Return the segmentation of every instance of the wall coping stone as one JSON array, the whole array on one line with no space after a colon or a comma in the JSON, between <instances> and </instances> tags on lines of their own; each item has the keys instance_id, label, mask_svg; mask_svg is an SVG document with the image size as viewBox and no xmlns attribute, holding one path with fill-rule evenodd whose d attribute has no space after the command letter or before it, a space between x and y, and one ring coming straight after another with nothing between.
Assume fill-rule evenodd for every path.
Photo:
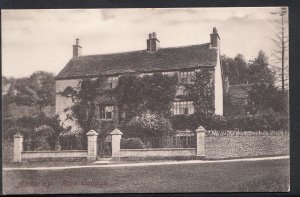
<instances>
[{"instance_id":1,"label":"wall coping stone","mask_svg":"<svg viewBox=\"0 0 300 197\"><path fill-rule=\"evenodd\" d=\"M151 148L149 149L120 149L120 151L161 151L176 150L194 150L197 148Z\"/></svg>"},{"instance_id":2,"label":"wall coping stone","mask_svg":"<svg viewBox=\"0 0 300 197\"><path fill-rule=\"evenodd\" d=\"M22 151L22 153L61 153L76 152L87 152L87 150L64 150L62 151Z\"/></svg>"},{"instance_id":3,"label":"wall coping stone","mask_svg":"<svg viewBox=\"0 0 300 197\"><path fill-rule=\"evenodd\" d=\"M23 136L22 135L18 133L19 134L16 134L12 137L17 138L23 138Z\"/></svg>"},{"instance_id":4,"label":"wall coping stone","mask_svg":"<svg viewBox=\"0 0 300 197\"><path fill-rule=\"evenodd\" d=\"M200 126L196 129L196 133L199 133L207 131L201 126Z\"/></svg>"},{"instance_id":5,"label":"wall coping stone","mask_svg":"<svg viewBox=\"0 0 300 197\"><path fill-rule=\"evenodd\" d=\"M123 135L123 134L120 130L116 128L117 129L115 129L109 134L114 135Z\"/></svg>"},{"instance_id":6,"label":"wall coping stone","mask_svg":"<svg viewBox=\"0 0 300 197\"><path fill-rule=\"evenodd\" d=\"M95 130L91 130L85 135L90 136L98 136L98 134Z\"/></svg>"}]
</instances>

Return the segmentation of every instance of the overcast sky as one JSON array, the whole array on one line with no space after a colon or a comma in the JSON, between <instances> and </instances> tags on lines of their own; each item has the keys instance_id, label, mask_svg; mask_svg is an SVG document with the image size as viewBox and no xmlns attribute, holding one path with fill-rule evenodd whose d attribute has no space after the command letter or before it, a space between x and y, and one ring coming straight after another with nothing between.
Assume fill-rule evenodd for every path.
<instances>
[{"instance_id":1,"label":"overcast sky","mask_svg":"<svg viewBox=\"0 0 300 197\"><path fill-rule=\"evenodd\" d=\"M162 48L167 47L199 44L209 42L209 35L212 31L213 27L217 27L221 40L221 53L233 57L238 53L242 53L247 60L256 56L259 50L264 50L270 56L273 45L269 38L273 36L274 29L273 25L274 17L269 13L279 8L186 8L182 9L105 9L35 10L2 10L2 76L20 77L29 76L35 71L42 70L57 74L72 57L72 47L76 38L80 39L83 55L110 53L145 49L148 33L156 32Z\"/></svg>"}]
</instances>

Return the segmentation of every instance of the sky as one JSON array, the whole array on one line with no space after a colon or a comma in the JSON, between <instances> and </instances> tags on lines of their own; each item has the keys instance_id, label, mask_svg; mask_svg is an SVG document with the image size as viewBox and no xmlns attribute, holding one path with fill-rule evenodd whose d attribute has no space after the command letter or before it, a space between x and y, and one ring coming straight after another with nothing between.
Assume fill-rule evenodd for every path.
<instances>
[{"instance_id":1,"label":"sky","mask_svg":"<svg viewBox=\"0 0 300 197\"><path fill-rule=\"evenodd\" d=\"M221 53L233 57L239 53L243 54L247 61L257 56L259 50L263 49L270 58L274 46L271 39L274 35L274 17L269 13L279 9L275 7L263 7L259 8L183 8L159 9L155 8L123 9L70 9L18 10L1 10L2 58L2 75L8 77L29 77L33 72L41 70L58 74L72 57L72 45L75 44L75 39L79 37L82 48L82 55L102 54L140 50L146 49L146 40L150 32L156 32L161 48L208 43L210 39L209 35L212 31L213 27L217 28L220 37Z\"/></svg>"}]
</instances>

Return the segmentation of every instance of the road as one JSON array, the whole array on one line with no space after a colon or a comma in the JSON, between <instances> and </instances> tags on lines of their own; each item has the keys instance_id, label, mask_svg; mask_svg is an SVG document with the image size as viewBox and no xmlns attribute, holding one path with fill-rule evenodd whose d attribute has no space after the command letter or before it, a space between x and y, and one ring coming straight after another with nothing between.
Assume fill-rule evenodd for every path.
<instances>
[{"instance_id":1,"label":"road","mask_svg":"<svg viewBox=\"0 0 300 197\"><path fill-rule=\"evenodd\" d=\"M71 169L49 170L15 170L3 172L3 187L5 194L16 194L49 193L53 194L64 193L116 193L120 192L133 193L138 193L189 192L280 192L289 190L289 159L281 159L279 160L243 161L216 163L206 163L147 166L121 167L113 168L83 168Z\"/></svg>"}]
</instances>

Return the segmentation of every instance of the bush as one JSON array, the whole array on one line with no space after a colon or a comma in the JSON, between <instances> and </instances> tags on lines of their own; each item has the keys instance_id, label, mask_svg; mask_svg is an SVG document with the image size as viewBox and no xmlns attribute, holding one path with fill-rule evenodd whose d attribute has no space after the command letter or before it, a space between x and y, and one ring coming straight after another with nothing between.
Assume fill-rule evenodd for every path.
<instances>
[{"instance_id":1,"label":"bush","mask_svg":"<svg viewBox=\"0 0 300 197\"><path fill-rule=\"evenodd\" d=\"M129 138L125 139L121 139L121 149L143 149L147 148L145 144L144 144L140 138Z\"/></svg>"},{"instance_id":2,"label":"bush","mask_svg":"<svg viewBox=\"0 0 300 197\"><path fill-rule=\"evenodd\" d=\"M170 122L169 119L166 118L158 114L148 113L143 113L142 115L134 117L126 126L125 133L126 131L126 135L131 136L143 137L160 136L167 136L171 135L174 131Z\"/></svg>"},{"instance_id":3,"label":"bush","mask_svg":"<svg viewBox=\"0 0 300 197\"><path fill-rule=\"evenodd\" d=\"M264 111L266 112L261 112L254 115L242 115L231 117L226 117L215 115L211 117L206 125L204 125L206 129L211 130L228 130L237 129L243 131L259 131L282 130L288 130L289 128L289 119L286 115L269 111Z\"/></svg>"},{"instance_id":4,"label":"bush","mask_svg":"<svg viewBox=\"0 0 300 197\"><path fill-rule=\"evenodd\" d=\"M29 130L31 129L16 126L12 126L14 127L9 128L3 132L3 139L8 140L13 140L13 137L14 135L19 133L20 134L25 137L26 136L28 136L32 130Z\"/></svg>"},{"instance_id":5,"label":"bush","mask_svg":"<svg viewBox=\"0 0 300 197\"><path fill-rule=\"evenodd\" d=\"M53 128L47 125L43 125L34 129L33 136L32 134L31 139L33 139L34 145L33 149L36 150L48 150L52 149L53 150L55 148L56 140L53 147L50 147L50 139L54 134L55 132Z\"/></svg>"}]
</instances>

